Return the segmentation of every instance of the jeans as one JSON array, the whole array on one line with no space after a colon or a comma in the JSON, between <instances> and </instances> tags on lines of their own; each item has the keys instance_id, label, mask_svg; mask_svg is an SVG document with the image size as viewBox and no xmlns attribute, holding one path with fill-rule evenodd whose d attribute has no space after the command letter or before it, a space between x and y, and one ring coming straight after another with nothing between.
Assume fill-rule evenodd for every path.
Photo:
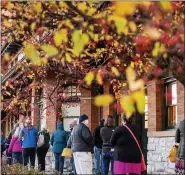
<instances>
[{"instance_id":1,"label":"jeans","mask_svg":"<svg viewBox=\"0 0 185 175\"><path fill-rule=\"evenodd\" d=\"M74 175L78 174L76 172L74 160L73 154L70 161L71 162L72 168L72 174Z\"/></svg>"},{"instance_id":2,"label":"jeans","mask_svg":"<svg viewBox=\"0 0 185 175\"><path fill-rule=\"evenodd\" d=\"M30 162L33 169L35 165L35 160L36 148L23 148L23 160L24 166L28 166L27 165L30 158Z\"/></svg>"},{"instance_id":3,"label":"jeans","mask_svg":"<svg viewBox=\"0 0 185 175\"><path fill-rule=\"evenodd\" d=\"M38 164L38 166L41 171L45 171L45 158L48 151L49 147L38 147L37 150Z\"/></svg>"},{"instance_id":4,"label":"jeans","mask_svg":"<svg viewBox=\"0 0 185 175\"><path fill-rule=\"evenodd\" d=\"M63 173L64 162L64 158L65 157L61 156L61 153L54 153L55 159L55 170L59 171L62 175Z\"/></svg>"},{"instance_id":5,"label":"jeans","mask_svg":"<svg viewBox=\"0 0 185 175\"><path fill-rule=\"evenodd\" d=\"M94 159L95 173L98 174L102 172L102 169L101 171L102 167L102 149L98 148L99 147L94 147Z\"/></svg>"},{"instance_id":6,"label":"jeans","mask_svg":"<svg viewBox=\"0 0 185 175\"><path fill-rule=\"evenodd\" d=\"M111 171L113 175L113 152L102 152L102 166L103 164L102 169L102 174L104 175L108 175L109 169L109 165L111 161Z\"/></svg>"},{"instance_id":7,"label":"jeans","mask_svg":"<svg viewBox=\"0 0 185 175\"><path fill-rule=\"evenodd\" d=\"M13 151L12 156L13 163L17 163L22 164L23 163L22 156L22 152L14 152Z\"/></svg>"}]
</instances>

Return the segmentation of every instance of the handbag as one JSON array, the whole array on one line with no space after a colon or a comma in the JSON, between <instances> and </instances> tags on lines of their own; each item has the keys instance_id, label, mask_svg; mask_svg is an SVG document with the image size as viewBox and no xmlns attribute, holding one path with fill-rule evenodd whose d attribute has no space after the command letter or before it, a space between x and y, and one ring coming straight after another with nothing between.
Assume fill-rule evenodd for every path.
<instances>
[{"instance_id":1,"label":"handbag","mask_svg":"<svg viewBox=\"0 0 185 175\"><path fill-rule=\"evenodd\" d=\"M170 149L168 157L170 162L173 163L176 161L176 156L178 148L178 145L175 145Z\"/></svg>"},{"instance_id":2,"label":"handbag","mask_svg":"<svg viewBox=\"0 0 185 175\"><path fill-rule=\"evenodd\" d=\"M147 167L146 169L146 166L143 153L142 152L141 148L136 138L131 130L125 125L123 125L126 129L127 127L127 129L133 137L141 153L141 171L146 171Z\"/></svg>"},{"instance_id":3,"label":"handbag","mask_svg":"<svg viewBox=\"0 0 185 175\"><path fill-rule=\"evenodd\" d=\"M63 157L66 157L71 158L72 156L71 149L69 148L64 148L62 154Z\"/></svg>"},{"instance_id":4,"label":"handbag","mask_svg":"<svg viewBox=\"0 0 185 175\"><path fill-rule=\"evenodd\" d=\"M45 135L41 134L40 133L39 138L37 142L37 147L39 147L43 146L45 142L44 140L44 136Z\"/></svg>"}]
</instances>

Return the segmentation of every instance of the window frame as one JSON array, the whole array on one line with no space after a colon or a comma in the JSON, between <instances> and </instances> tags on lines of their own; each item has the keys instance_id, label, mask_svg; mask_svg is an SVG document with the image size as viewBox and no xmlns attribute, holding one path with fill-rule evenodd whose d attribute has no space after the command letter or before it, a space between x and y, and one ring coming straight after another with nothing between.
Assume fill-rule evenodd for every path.
<instances>
[{"instance_id":1,"label":"window frame","mask_svg":"<svg viewBox=\"0 0 185 175\"><path fill-rule=\"evenodd\" d=\"M169 126L168 123L168 108L171 106L176 106L176 111L177 109L177 104L175 105L169 104L171 105L167 104L166 95L166 90L167 86L174 84L178 85L177 84L177 80L173 78L170 78L166 79L166 80L162 88L163 89L162 93L163 91L162 100L162 128L164 131L167 130L174 130L176 126L177 125L173 126Z\"/></svg>"}]
</instances>

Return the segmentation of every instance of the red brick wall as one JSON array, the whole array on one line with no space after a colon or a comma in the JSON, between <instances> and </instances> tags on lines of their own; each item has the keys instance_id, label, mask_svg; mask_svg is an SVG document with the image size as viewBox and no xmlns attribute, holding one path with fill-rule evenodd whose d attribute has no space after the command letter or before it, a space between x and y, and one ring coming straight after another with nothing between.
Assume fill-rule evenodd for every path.
<instances>
[{"instance_id":1,"label":"red brick wall","mask_svg":"<svg viewBox=\"0 0 185 175\"><path fill-rule=\"evenodd\" d=\"M89 128L92 132L96 126L97 128L98 122L98 107L94 106L93 102L94 98L94 96L92 92L91 91L91 90L83 88L80 88L81 96L80 109L80 113L82 114L86 114L89 118Z\"/></svg>"},{"instance_id":2,"label":"red brick wall","mask_svg":"<svg viewBox=\"0 0 185 175\"><path fill-rule=\"evenodd\" d=\"M148 130L149 132L154 131L158 131L162 130L162 97L161 85L159 84L157 80L152 80L154 81L150 81L147 85L147 89L148 103Z\"/></svg>"},{"instance_id":3,"label":"red brick wall","mask_svg":"<svg viewBox=\"0 0 185 175\"><path fill-rule=\"evenodd\" d=\"M177 82L177 110L178 122L182 121L183 120L185 116L184 103L184 94L185 96L184 91L184 87L178 80Z\"/></svg>"}]
</instances>

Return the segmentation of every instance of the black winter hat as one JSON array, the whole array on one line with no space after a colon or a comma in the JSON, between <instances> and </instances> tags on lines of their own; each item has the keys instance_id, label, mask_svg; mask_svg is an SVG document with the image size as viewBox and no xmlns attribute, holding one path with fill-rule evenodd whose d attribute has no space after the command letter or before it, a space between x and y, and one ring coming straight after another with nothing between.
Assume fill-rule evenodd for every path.
<instances>
[{"instance_id":1,"label":"black winter hat","mask_svg":"<svg viewBox=\"0 0 185 175\"><path fill-rule=\"evenodd\" d=\"M81 123L89 118L88 117L88 116L84 114L82 114L79 118L79 123Z\"/></svg>"}]
</instances>

